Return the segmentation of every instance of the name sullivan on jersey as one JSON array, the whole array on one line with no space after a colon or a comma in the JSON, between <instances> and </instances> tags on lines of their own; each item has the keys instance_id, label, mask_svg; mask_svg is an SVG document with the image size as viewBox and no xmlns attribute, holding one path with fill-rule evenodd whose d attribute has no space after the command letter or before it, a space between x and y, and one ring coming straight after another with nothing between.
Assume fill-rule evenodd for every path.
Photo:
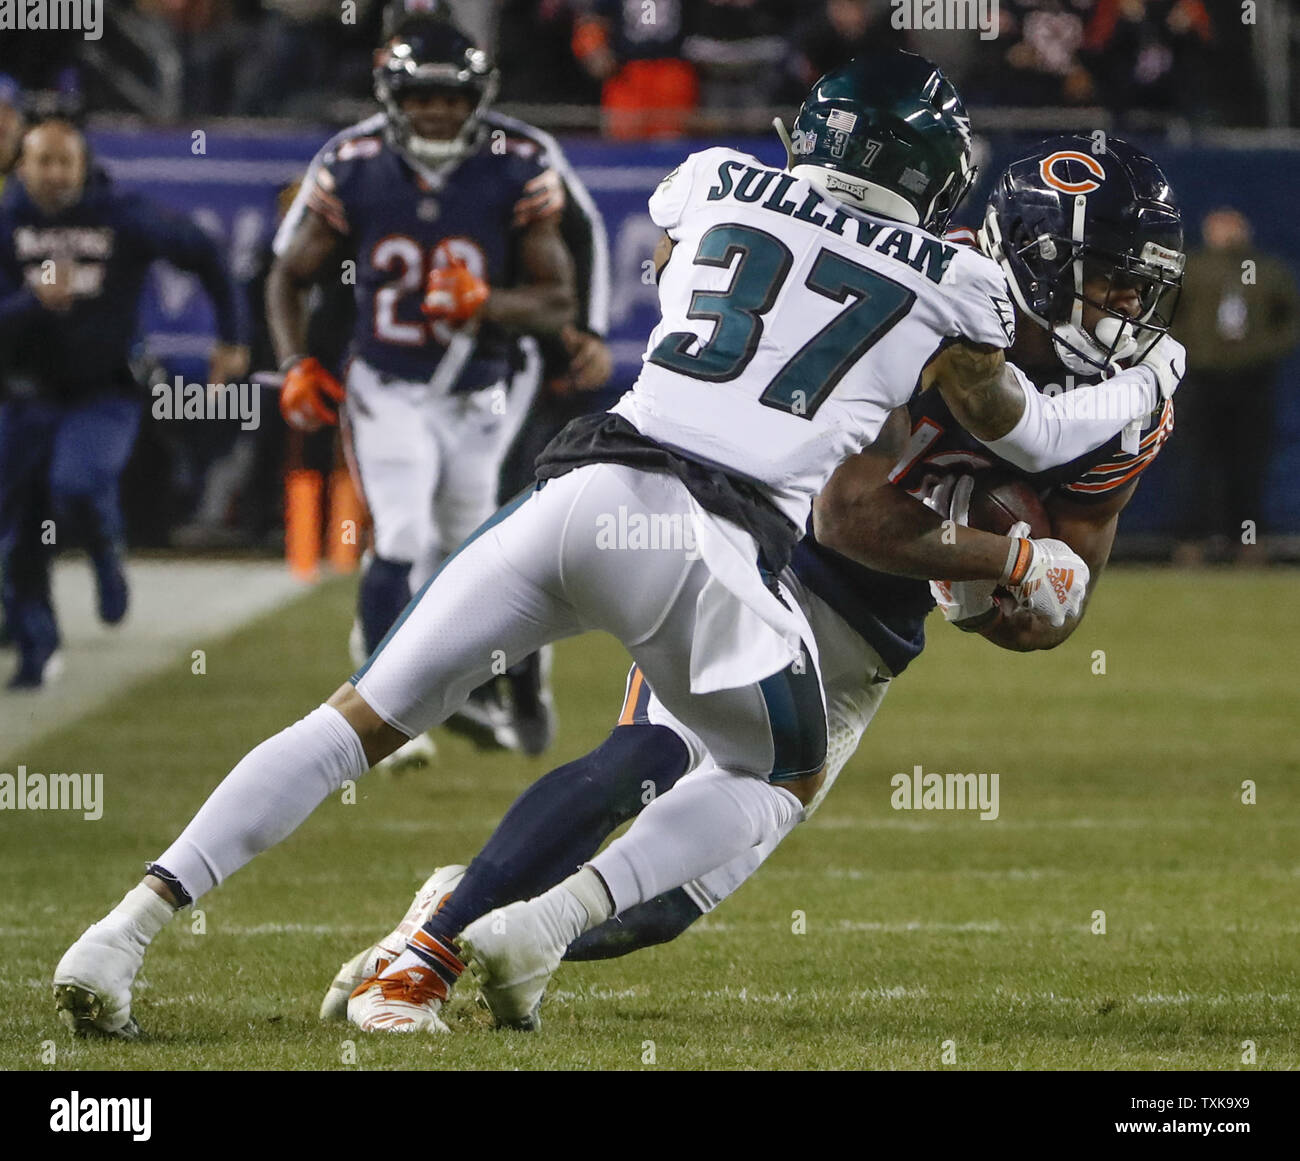
<instances>
[{"instance_id":1,"label":"name sullivan on jersey","mask_svg":"<svg viewBox=\"0 0 1300 1161\"><path fill-rule=\"evenodd\" d=\"M956 247L922 233L894 227L851 214L844 207L836 207L815 190L809 189L802 201L787 200L787 194L799 180L792 175L731 159L722 162L717 169L718 185L711 187L706 196L710 202L730 197L737 202L756 204L761 208L818 226L845 238L845 226L852 221L856 233L849 238L862 246L904 263L938 285L956 252Z\"/></svg>"}]
</instances>

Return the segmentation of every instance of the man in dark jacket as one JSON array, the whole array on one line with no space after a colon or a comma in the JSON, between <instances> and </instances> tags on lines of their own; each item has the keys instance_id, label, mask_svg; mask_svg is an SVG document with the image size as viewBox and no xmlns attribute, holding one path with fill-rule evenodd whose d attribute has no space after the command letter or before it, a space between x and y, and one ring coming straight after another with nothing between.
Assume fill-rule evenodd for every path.
<instances>
[{"instance_id":1,"label":"man in dark jacket","mask_svg":"<svg viewBox=\"0 0 1300 1161\"><path fill-rule=\"evenodd\" d=\"M1205 539L1225 537L1237 544L1237 557L1247 559L1262 530L1264 486L1270 458L1270 437L1275 424L1274 391L1279 365L1290 355L1300 337L1300 300L1293 275L1284 262L1253 247L1248 220L1235 209L1221 208L1208 214L1202 224L1204 248L1189 255L1176 330L1187 349L1188 375L1179 396L1180 460L1185 476L1180 492L1178 563L1194 564L1202 560Z\"/></svg>"},{"instance_id":2,"label":"man in dark jacket","mask_svg":"<svg viewBox=\"0 0 1300 1161\"><path fill-rule=\"evenodd\" d=\"M193 223L163 211L137 195L119 192L91 163L81 131L65 121L51 119L26 133L17 172L0 201L0 450L0 562L8 578L10 630L20 655L10 688L41 687L60 639L50 598L50 565L56 548L76 539L88 548L96 576L100 619L116 625L127 612L128 594L121 558L123 532L117 485L139 429L141 402L130 362L137 344L137 312L149 267L159 257L197 274L214 305L220 339L213 351L209 379L216 384L238 379L248 368L238 296L216 244Z\"/></svg>"}]
</instances>

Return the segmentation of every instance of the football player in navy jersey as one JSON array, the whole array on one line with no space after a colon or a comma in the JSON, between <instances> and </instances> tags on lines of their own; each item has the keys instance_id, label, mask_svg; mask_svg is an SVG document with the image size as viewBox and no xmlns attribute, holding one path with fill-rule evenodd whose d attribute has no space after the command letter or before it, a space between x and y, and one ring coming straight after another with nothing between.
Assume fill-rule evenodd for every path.
<instances>
[{"instance_id":1,"label":"football player in navy jersey","mask_svg":"<svg viewBox=\"0 0 1300 1161\"><path fill-rule=\"evenodd\" d=\"M373 522L373 542L360 587L358 616L367 655L378 645L410 598L455 548L495 509L501 464L530 403L539 372L537 348L521 346L521 335L545 337L579 354L587 343L574 329L576 297L572 257L559 231L565 189L539 141L483 119L496 87L496 74L485 54L444 18L416 16L400 21L378 58L375 91L386 111L338 138L308 173L304 207L291 211L267 285L268 319L285 375L280 404L288 422L306 431L334 421L346 391L306 350L301 303L304 292L333 262L354 261L356 314L343 417L348 450ZM528 749L540 750L550 738L549 706L539 704ZM422 734L395 756L397 762L428 755L432 743Z\"/></svg>"},{"instance_id":2,"label":"football player in navy jersey","mask_svg":"<svg viewBox=\"0 0 1300 1161\"><path fill-rule=\"evenodd\" d=\"M891 683L923 651L926 618L937 602L948 619L1004 648L1023 651L1056 647L1078 627L1083 613L1055 627L984 582L943 583L942 518L964 522L975 473L995 469L1022 474L1040 493L1057 535L1081 555L1096 579L1105 568L1120 514L1172 429L1174 404L1166 398L1139 426L1073 463L1033 477L1019 471L961 428L937 392L926 391L895 413L874 445L843 464L822 493L808 535L796 548L786 583L805 605L818 642L828 710L827 782L803 817L811 815L858 744ZM1062 390L1067 374L1088 383L1160 342L1168 331L1182 271L1181 215L1159 167L1125 142L1112 139L1105 153L1093 154L1091 138L1048 141L1000 175L980 232L953 230L947 239L979 246L1005 269L1016 306L1017 338L1008 354L1041 391ZM450 975L459 969L457 938L467 925L503 905L547 891L592 857L606 837L703 761L701 740L665 709L634 666L615 729L597 750L555 770L522 793L471 865L440 867L425 884L396 930L343 964L322 1003L321 1018L343 1018L350 992L405 950L409 939ZM640 905L583 935L569 947L569 960L608 958L672 939L739 887L793 827L793 822L738 860ZM536 1009L510 1010L510 997L484 989L497 1022L530 1029L539 1024ZM1080 185L1094 187L1080 222L1074 219Z\"/></svg>"}]
</instances>

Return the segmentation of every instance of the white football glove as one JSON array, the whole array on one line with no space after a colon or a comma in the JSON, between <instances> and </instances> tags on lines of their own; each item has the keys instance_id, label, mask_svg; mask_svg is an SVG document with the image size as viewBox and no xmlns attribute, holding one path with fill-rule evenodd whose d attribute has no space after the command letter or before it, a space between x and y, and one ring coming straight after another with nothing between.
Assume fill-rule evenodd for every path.
<instances>
[{"instance_id":1,"label":"white football glove","mask_svg":"<svg viewBox=\"0 0 1300 1161\"><path fill-rule=\"evenodd\" d=\"M994 593L996 582L983 580L961 581L930 580L931 595L947 621L966 631L976 631L993 619L997 609ZM952 519L957 526L969 527L969 507L975 480L974 475L963 473L956 476L945 476L920 496L921 500L944 519Z\"/></svg>"},{"instance_id":2,"label":"white football glove","mask_svg":"<svg viewBox=\"0 0 1300 1161\"><path fill-rule=\"evenodd\" d=\"M1046 618L1054 628L1062 626L1068 617L1078 617L1090 578L1088 566L1065 542L1053 538L1031 539L1029 525L1021 521L1011 529L1009 535L1014 538L1023 538L1029 546L1032 556L1018 584L1008 586L1020 609Z\"/></svg>"},{"instance_id":3,"label":"white football glove","mask_svg":"<svg viewBox=\"0 0 1300 1161\"><path fill-rule=\"evenodd\" d=\"M1147 367L1154 373L1162 400L1168 400L1173 396L1186 372L1187 363L1185 347L1170 335L1164 334L1149 350L1140 361L1138 365Z\"/></svg>"}]
</instances>

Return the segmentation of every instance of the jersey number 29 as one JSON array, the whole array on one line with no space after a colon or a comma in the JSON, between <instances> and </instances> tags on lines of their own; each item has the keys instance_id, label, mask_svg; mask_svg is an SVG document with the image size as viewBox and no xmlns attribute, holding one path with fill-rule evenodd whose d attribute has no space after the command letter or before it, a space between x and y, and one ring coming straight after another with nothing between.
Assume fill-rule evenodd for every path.
<instances>
[{"instance_id":1,"label":"jersey number 29","mask_svg":"<svg viewBox=\"0 0 1300 1161\"><path fill-rule=\"evenodd\" d=\"M739 376L755 355L763 333L763 316L773 307L793 263L791 252L779 238L751 226L725 224L713 227L702 236L693 264L727 269L736 263L731 282L724 291L694 291L687 318L714 321L714 333L692 354L690 348L701 341L692 331L666 334L650 354L649 361L673 371L708 382L727 382ZM849 369L909 311L916 297L913 291L826 248L816 258L804 283L810 290L841 304L854 298L855 302L814 335L777 373L759 397L762 404L810 419Z\"/></svg>"}]
</instances>

